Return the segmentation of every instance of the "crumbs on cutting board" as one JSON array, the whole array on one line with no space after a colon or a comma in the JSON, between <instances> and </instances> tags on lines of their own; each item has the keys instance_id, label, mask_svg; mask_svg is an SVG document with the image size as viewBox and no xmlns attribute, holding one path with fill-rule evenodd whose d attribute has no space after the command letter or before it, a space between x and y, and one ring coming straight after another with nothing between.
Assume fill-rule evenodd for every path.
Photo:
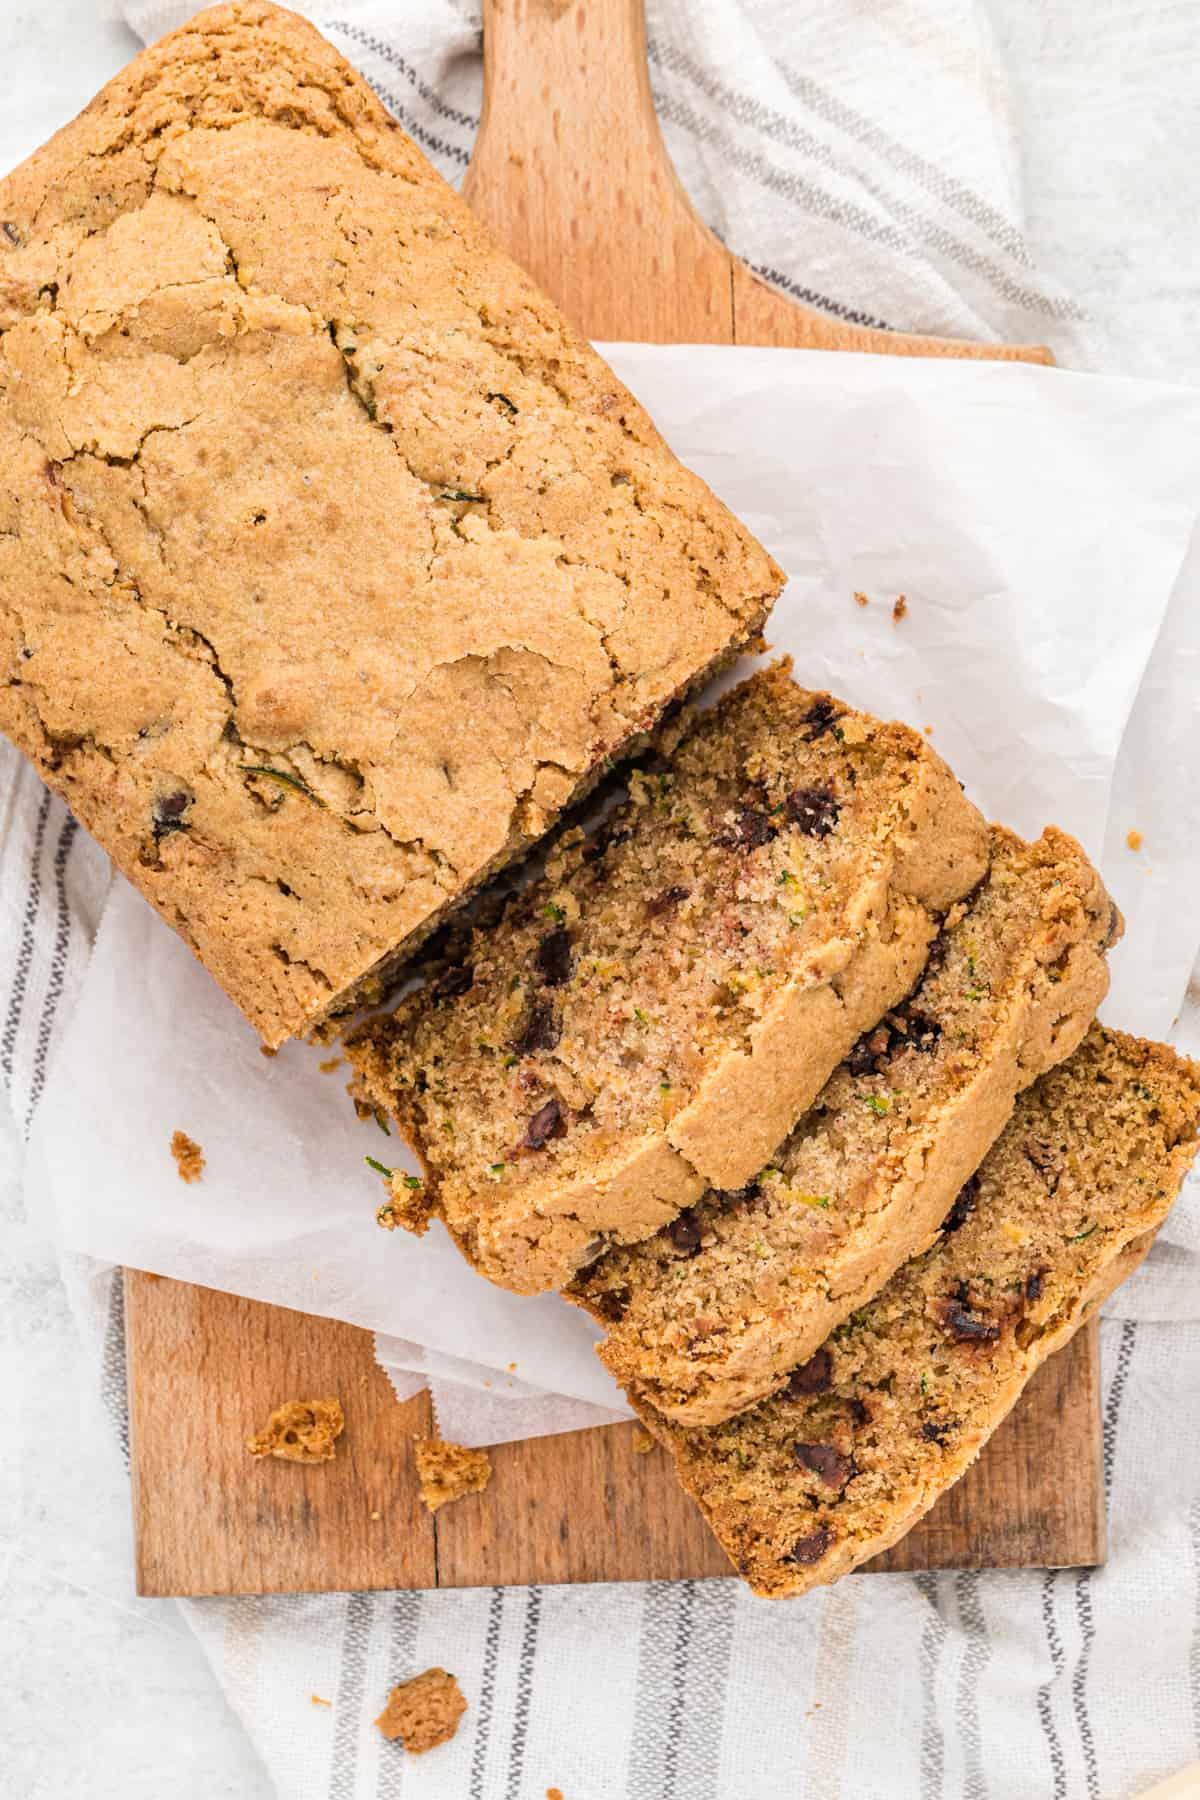
<instances>
[{"instance_id":1,"label":"crumbs on cutting board","mask_svg":"<svg viewBox=\"0 0 1200 1800\"><path fill-rule=\"evenodd\" d=\"M428 1511L435 1512L444 1505L486 1488L492 1476L492 1466L486 1450L469 1448L446 1440L419 1437L414 1439L414 1451L420 1485L421 1498Z\"/></svg>"},{"instance_id":2,"label":"crumbs on cutting board","mask_svg":"<svg viewBox=\"0 0 1200 1800\"><path fill-rule=\"evenodd\" d=\"M651 1434L640 1428L635 1428L632 1439L632 1448L636 1454L648 1454L654 1447L655 1441Z\"/></svg>"},{"instance_id":3,"label":"crumbs on cutting board","mask_svg":"<svg viewBox=\"0 0 1200 1800\"><path fill-rule=\"evenodd\" d=\"M1130 829L1126 836L1126 841L1128 848L1132 851L1136 852L1141 850L1144 841L1142 833L1135 829Z\"/></svg>"},{"instance_id":4,"label":"crumbs on cutting board","mask_svg":"<svg viewBox=\"0 0 1200 1800\"><path fill-rule=\"evenodd\" d=\"M335 1441L344 1429L344 1413L340 1402L335 1396L316 1400L286 1402L272 1412L265 1428L246 1441L247 1450L254 1457L269 1456L300 1463L317 1463L331 1461L335 1455Z\"/></svg>"},{"instance_id":5,"label":"crumbs on cutting board","mask_svg":"<svg viewBox=\"0 0 1200 1800\"><path fill-rule=\"evenodd\" d=\"M205 1165L205 1158L201 1147L182 1130L175 1130L172 1136L170 1146L171 1153L176 1162L180 1179L188 1184L201 1179Z\"/></svg>"},{"instance_id":6,"label":"crumbs on cutting board","mask_svg":"<svg viewBox=\"0 0 1200 1800\"><path fill-rule=\"evenodd\" d=\"M892 615L893 621L898 623L908 615L908 602L905 595L901 594L895 599L892 609Z\"/></svg>"}]
</instances>

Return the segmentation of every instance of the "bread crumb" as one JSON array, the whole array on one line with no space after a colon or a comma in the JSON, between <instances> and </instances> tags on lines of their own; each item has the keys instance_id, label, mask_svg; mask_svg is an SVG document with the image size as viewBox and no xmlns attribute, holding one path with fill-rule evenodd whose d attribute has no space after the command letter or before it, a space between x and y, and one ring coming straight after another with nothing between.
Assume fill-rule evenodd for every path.
<instances>
[{"instance_id":1,"label":"bread crumb","mask_svg":"<svg viewBox=\"0 0 1200 1800\"><path fill-rule=\"evenodd\" d=\"M372 1521L379 1521L382 1515L378 1509L371 1512L370 1517Z\"/></svg>"},{"instance_id":2,"label":"bread crumb","mask_svg":"<svg viewBox=\"0 0 1200 1800\"><path fill-rule=\"evenodd\" d=\"M1129 849L1136 852L1141 850L1143 843L1143 834L1139 831L1135 829L1130 829L1126 837L1126 842Z\"/></svg>"},{"instance_id":3,"label":"bread crumb","mask_svg":"<svg viewBox=\"0 0 1200 1800\"><path fill-rule=\"evenodd\" d=\"M651 1434L639 1428L635 1428L632 1439L632 1448L636 1454L648 1454L654 1447L655 1441Z\"/></svg>"},{"instance_id":4,"label":"bread crumb","mask_svg":"<svg viewBox=\"0 0 1200 1800\"><path fill-rule=\"evenodd\" d=\"M332 1072L342 1065L344 1059L339 1055L322 1061L318 1065L320 1072L325 1073Z\"/></svg>"},{"instance_id":5,"label":"bread crumb","mask_svg":"<svg viewBox=\"0 0 1200 1800\"><path fill-rule=\"evenodd\" d=\"M432 1514L443 1505L484 1489L491 1479L492 1467L486 1450L470 1448L435 1438L415 1438L414 1445L422 1501Z\"/></svg>"},{"instance_id":6,"label":"bread crumb","mask_svg":"<svg viewBox=\"0 0 1200 1800\"><path fill-rule=\"evenodd\" d=\"M863 592L859 591L855 591L853 596L856 603L860 608L865 608L869 603L869 597Z\"/></svg>"},{"instance_id":7,"label":"bread crumb","mask_svg":"<svg viewBox=\"0 0 1200 1800\"><path fill-rule=\"evenodd\" d=\"M262 1056L269 1058L274 1058L278 1053L277 1048L264 1044L260 1044L259 1049Z\"/></svg>"},{"instance_id":8,"label":"bread crumb","mask_svg":"<svg viewBox=\"0 0 1200 1800\"><path fill-rule=\"evenodd\" d=\"M507 1365L509 1372L515 1372L519 1365L514 1361Z\"/></svg>"},{"instance_id":9,"label":"bread crumb","mask_svg":"<svg viewBox=\"0 0 1200 1800\"><path fill-rule=\"evenodd\" d=\"M339 1399L331 1397L319 1400L287 1402L272 1412L266 1427L247 1441L247 1450L254 1457L270 1456L302 1463L316 1463L331 1461L335 1455L334 1442L344 1429L344 1414Z\"/></svg>"},{"instance_id":10,"label":"bread crumb","mask_svg":"<svg viewBox=\"0 0 1200 1800\"><path fill-rule=\"evenodd\" d=\"M172 1155L176 1162L180 1179L188 1184L201 1179L205 1165L204 1153L199 1145L181 1130L176 1130L172 1135L170 1147Z\"/></svg>"},{"instance_id":11,"label":"bread crumb","mask_svg":"<svg viewBox=\"0 0 1200 1800\"><path fill-rule=\"evenodd\" d=\"M932 737L934 730L933 724L926 724L923 728L924 734L928 737Z\"/></svg>"},{"instance_id":12,"label":"bread crumb","mask_svg":"<svg viewBox=\"0 0 1200 1800\"><path fill-rule=\"evenodd\" d=\"M438 1667L433 1667L391 1689L384 1710L374 1722L387 1739L399 1739L409 1754L422 1754L454 1737L467 1703L453 1675Z\"/></svg>"},{"instance_id":13,"label":"bread crumb","mask_svg":"<svg viewBox=\"0 0 1200 1800\"><path fill-rule=\"evenodd\" d=\"M311 1704L315 1706L319 1706L331 1708L333 1703L330 1701L319 1696L314 1693L310 1697Z\"/></svg>"},{"instance_id":14,"label":"bread crumb","mask_svg":"<svg viewBox=\"0 0 1200 1800\"><path fill-rule=\"evenodd\" d=\"M556 1787L551 1787L546 1790L546 1800L564 1800L562 1790Z\"/></svg>"},{"instance_id":15,"label":"bread crumb","mask_svg":"<svg viewBox=\"0 0 1200 1800\"><path fill-rule=\"evenodd\" d=\"M905 618L908 612L908 604L906 596L901 594L896 599L893 605L892 612L893 622L899 622Z\"/></svg>"}]
</instances>

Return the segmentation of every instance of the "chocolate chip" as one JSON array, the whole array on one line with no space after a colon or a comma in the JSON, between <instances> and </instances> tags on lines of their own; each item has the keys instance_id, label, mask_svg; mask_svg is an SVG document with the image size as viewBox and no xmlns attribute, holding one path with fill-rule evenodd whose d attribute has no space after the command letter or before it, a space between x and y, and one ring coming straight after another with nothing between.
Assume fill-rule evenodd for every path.
<instances>
[{"instance_id":1,"label":"chocolate chip","mask_svg":"<svg viewBox=\"0 0 1200 1800\"><path fill-rule=\"evenodd\" d=\"M1038 1301L1042 1296L1045 1271L1040 1269L1030 1273L1026 1280L1024 1291L1026 1300L1031 1303Z\"/></svg>"},{"instance_id":2,"label":"chocolate chip","mask_svg":"<svg viewBox=\"0 0 1200 1800\"><path fill-rule=\"evenodd\" d=\"M809 1443L799 1442L794 1445L794 1453L797 1461L801 1466L817 1476L829 1489L840 1492L858 1473L854 1459L839 1452L833 1445L822 1443Z\"/></svg>"},{"instance_id":3,"label":"chocolate chip","mask_svg":"<svg viewBox=\"0 0 1200 1800\"><path fill-rule=\"evenodd\" d=\"M758 1197L761 1191L757 1181L751 1181L739 1189L733 1190L711 1190L711 1197L724 1208L734 1208L747 1205Z\"/></svg>"},{"instance_id":4,"label":"chocolate chip","mask_svg":"<svg viewBox=\"0 0 1200 1800\"><path fill-rule=\"evenodd\" d=\"M870 1415L867 1407L863 1401L856 1397L852 1397L845 1403L853 1421L860 1426L868 1422Z\"/></svg>"},{"instance_id":5,"label":"chocolate chip","mask_svg":"<svg viewBox=\"0 0 1200 1800\"><path fill-rule=\"evenodd\" d=\"M786 1554L784 1560L800 1566L809 1566L818 1562L833 1544L834 1538L832 1531L827 1526L821 1526L815 1531L797 1540Z\"/></svg>"},{"instance_id":6,"label":"chocolate chip","mask_svg":"<svg viewBox=\"0 0 1200 1800\"><path fill-rule=\"evenodd\" d=\"M589 1293L589 1308L600 1315L606 1322L620 1323L625 1316L631 1295L629 1287L605 1290L598 1293Z\"/></svg>"},{"instance_id":7,"label":"chocolate chip","mask_svg":"<svg viewBox=\"0 0 1200 1800\"><path fill-rule=\"evenodd\" d=\"M1120 912L1115 903L1110 901L1109 908L1109 915L1106 933L1102 947L1107 950L1117 941L1122 921Z\"/></svg>"},{"instance_id":8,"label":"chocolate chip","mask_svg":"<svg viewBox=\"0 0 1200 1800\"><path fill-rule=\"evenodd\" d=\"M561 1023L551 1002L539 1000L533 1003L528 1012L521 1032L513 1042L512 1048L519 1055L526 1055L538 1050L549 1051L557 1046L561 1033Z\"/></svg>"},{"instance_id":9,"label":"chocolate chip","mask_svg":"<svg viewBox=\"0 0 1200 1800\"><path fill-rule=\"evenodd\" d=\"M948 1298L936 1302L933 1311L944 1331L956 1341L966 1343L989 1343L997 1341L1002 1333L999 1324L980 1315L968 1302L961 1298Z\"/></svg>"},{"instance_id":10,"label":"chocolate chip","mask_svg":"<svg viewBox=\"0 0 1200 1800\"><path fill-rule=\"evenodd\" d=\"M831 789L827 787L796 788L787 795L786 807L789 818L805 836L824 837L832 833L839 817L839 806Z\"/></svg>"},{"instance_id":11,"label":"chocolate chip","mask_svg":"<svg viewBox=\"0 0 1200 1800\"><path fill-rule=\"evenodd\" d=\"M869 1033L860 1038L853 1047L846 1060L846 1067L851 1074L857 1077L864 1077L879 1072L879 1058L871 1043L875 1033Z\"/></svg>"},{"instance_id":12,"label":"chocolate chip","mask_svg":"<svg viewBox=\"0 0 1200 1800\"><path fill-rule=\"evenodd\" d=\"M786 1392L789 1397L796 1398L820 1394L828 1391L832 1381L832 1356L828 1348L822 1348L808 1361L793 1371L787 1383Z\"/></svg>"},{"instance_id":13,"label":"chocolate chip","mask_svg":"<svg viewBox=\"0 0 1200 1800\"><path fill-rule=\"evenodd\" d=\"M838 712L835 702L828 696L820 696L803 717L803 722L810 728L806 734L807 741L811 742L816 740L824 734L833 730L837 720L842 715Z\"/></svg>"},{"instance_id":14,"label":"chocolate chip","mask_svg":"<svg viewBox=\"0 0 1200 1800\"><path fill-rule=\"evenodd\" d=\"M572 940L569 930L559 927L542 937L536 951L534 961L542 980L548 987L559 987L565 985L570 977L572 969Z\"/></svg>"},{"instance_id":15,"label":"chocolate chip","mask_svg":"<svg viewBox=\"0 0 1200 1800\"><path fill-rule=\"evenodd\" d=\"M1063 1172L1061 1155L1052 1144L1032 1136L1025 1139L1022 1145L1023 1153L1042 1178L1051 1195L1055 1193Z\"/></svg>"},{"instance_id":16,"label":"chocolate chip","mask_svg":"<svg viewBox=\"0 0 1200 1800\"><path fill-rule=\"evenodd\" d=\"M657 917L679 905L690 896L691 889L680 884L665 889L646 904L646 918Z\"/></svg>"},{"instance_id":17,"label":"chocolate chip","mask_svg":"<svg viewBox=\"0 0 1200 1800\"><path fill-rule=\"evenodd\" d=\"M566 1118L560 1101L555 1095L543 1105L531 1118L522 1141L524 1147L534 1150L541 1150L549 1140L563 1136L566 1130Z\"/></svg>"},{"instance_id":18,"label":"chocolate chip","mask_svg":"<svg viewBox=\"0 0 1200 1800\"><path fill-rule=\"evenodd\" d=\"M950 1422L940 1421L924 1421L921 1426L920 1433L922 1439L942 1446L952 1429Z\"/></svg>"},{"instance_id":19,"label":"chocolate chip","mask_svg":"<svg viewBox=\"0 0 1200 1800\"><path fill-rule=\"evenodd\" d=\"M182 815L193 802L194 796L185 791L176 791L159 797L154 800L152 811L152 832L156 841L176 832L189 830L190 826Z\"/></svg>"},{"instance_id":20,"label":"chocolate chip","mask_svg":"<svg viewBox=\"0 0 1200 1800\"><path fill-rule=\"evenodd\" d=\"M675 1249L690 1256L699 1254L701 1246L701 1233L700 1228L691 1209L685 1209L667 1228L670 1241Z\"/></svg>"},{"instance_id":21,"label":"chocolate chip","mask_svg":"<svg viewBox=\"0 0 1200 1800\"><path fill-rule=\"evenodd\" d=\"M582 852L582 860L589 864L594 863L604 857L608 850L628 840L632 835L632 831L610 822L603 822L586 844Z\"/></svg>"},{"instance_id":22,"label":"chocolate chip","mask_svg":"<svg viewBox=\"0 0 1200 1800\"><path fill-rule=\"evenodd\" d=\"M942 1034L942 1027L938 1021L920 1012L911 1011L904 1014L895 1033L894 1043L889 1046L889 1052L902 1048L910 1048L922 1054L934 1054Z\"/></svg>"},{"instance_id":23,"label":"chocolate chip","mask_svg":"<svg viewBox=\"0 0 1200 1800\"><path fill-rule=\"evenodd\" d=\"M639 772L649 775L671 774L672 766L668 759L655 749L651 748L638 757L634 765Z\"/></svg>"},{"instance_id":24,"label":"chocolate chip","mask_svg":"<svg viewBox=\"0 0 1200 1800\"><path fill-rule=\"evenodd\" d=\"M943 1222L941 1229L945 1233L953 1233L962 1227L972 1215L976 1207L980 1185L979 1177L972 1174L960 1190L950 1211Z\"/></svg>"},{"instance_id":25,"label":"chocolate chip","mask_svg":"<svg viewBox=\"0 0 1200 1800\"><path fill-rule=\"evenodd\" d=\"M766 811L747 806L737 808L737 814L733 826L716 835L714 841L722 847L748 849L757 848L773 839L777 833L777 828Z\"/></svg>"},{"instance_id":26,"label":"chocolate chip","mask_svg":"<svg viewBox=\"0 0 1200 1800\"><path fill-rule=\"evenodd\" d=\"M436 1002L457 997L469 991L474 984L474 967L468 963L447 969L434 983L431 990L431 999Z\"/></svg>"}]
</instances>

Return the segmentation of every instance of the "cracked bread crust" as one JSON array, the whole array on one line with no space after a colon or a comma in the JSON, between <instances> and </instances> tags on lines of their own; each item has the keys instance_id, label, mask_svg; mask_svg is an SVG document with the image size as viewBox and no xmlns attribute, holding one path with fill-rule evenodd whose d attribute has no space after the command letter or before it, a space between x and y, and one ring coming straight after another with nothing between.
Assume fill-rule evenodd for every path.
<instances>
[{"instance_id":1,"label":"cracked bread crust","mask_svg":"<svg viewBox=\"0 0 1200 1800\"><path fill-rule=\"evenodd\" d=\"M693 723L675 726L665 757L631 776L631 796L591 841L569 840L496 928L474 932L458 968L353 1034L347 1045L361 1102L392 1113L425 1169L419 1198L394 1181L393 1219L418 1230L439 1212L468 1257L490 1278L523 1293L561 1286L606 1243L644 1239L711 1187L736 1188L757 1173L857 1037L913 987L941 913L987 869L987 826L920 735L854 712L832 697L797 687L786 663L752 677Z\"/></svg>"},{"instance_id":2,"label":"cracked bread crust","mask_svg":"<svg viewBox=\"0 0 1200 1800\"><path fill-rule=\"evenodd\" d=\"M682 1486L696 1499L735 1567L760 1596L786 1597L840 1577L896 1542L968 1468L1044 1359L1061 1347L1145 1254L1195 1155L1200 1119L1200 1068L1168 1050L1094 1025L1076 1054L1028 1089L980 1170L975 1210L922 1257L904 1266L876 1298L839 1328L782 1392L721 1425L687 1430L634 1399L648 1427L671 1451Z\"/></svg>"},{"instance_id":3,"label":"cracked bread crust","mask_svg":"<svg viewBox=\"0 0 1200 1800\"><path fill-rule=\"evenodd\" d=\"M609 1331L598 1352L619 1381L681 1424L714 1424L766 1397L909 1258L925 1251L1009 1116L1019 1091L1076 1049L1108 987L1105 953L1123 925L1095 870L1073 839L1053 828L1031 845L993 826L988 880L949 912L923 978L908 1001L862 1039L757 1181L739 1195L708 1194L679 1221L647 1242L610 1252L566 1291Z\"/></svg>"},{"instance_id":4,"label":"cracked bread crust","mask_svg":"<svg viewBox=\"0 0 1200 1800\"><path fill-rule=\"evenodd\" d=\"M768 555L667 449L632 396L483 230L344 61L306 22L271 5L249 1L210 9L136 59L68 126L0 185L0 724L212 972L271 1046L345 1009L455 903L530 842L682 693L756 637L783 577Z\"/></svg>"}]
</instances>

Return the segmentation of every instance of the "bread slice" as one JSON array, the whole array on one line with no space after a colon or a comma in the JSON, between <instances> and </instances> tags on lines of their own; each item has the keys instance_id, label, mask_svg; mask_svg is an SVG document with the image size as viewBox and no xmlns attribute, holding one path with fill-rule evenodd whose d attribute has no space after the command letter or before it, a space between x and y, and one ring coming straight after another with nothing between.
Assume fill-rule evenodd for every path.
<instances>
[{"instance_id":1,"label":"bread slice","mask_svg":"<svg viewBox=\"0 0 1200 1800\"><path fill-rule=\"evenodd\" d=\"M535 840L614 758L639 745L666 708L756 638L784 577L772 558L668 449L641 407L423 158L359 75L300 17L257 0L208 9L140 55L80 115L0 185L0 724L272 1045L353 1007L452 907Z\"/></svg>"},{"instance_id":2,"label":"bread slice","mask_svg":"<svg viewBox=\"0 0 1200 1800\"><path fill-rule=\"evenodd\" d=\"M608 1242L645 1238L712 1186L736 1189L758 1172L861 1032L913 987L941 913L979 880L987 866L987 826L920 734L858 714L830 696L796 687L783 664L752 677L679 734L666 755L632 778L630 799L593 840L568 843L495 929L476 932L460 967L350 1038L360 1100L393 1114L425 1167L424 1190L394 1194L393 1215L418 1230L438 1211L468 1256L496 1282L526 1293L561 1286Z\"/></svg>"},{"instance_id":3,"label":"bread slice","mask_svg":"<svg viewBox=\"0 0 1200 1800\"><path fill-rule=\"evenodd\" d=\"M1075 1054L1028 1089L935 1247L900 1270L878 1296L842 1325L779 1394L721 1425L688 1430L637 1401L648 1428L670 1449L682 1485L695 1497L734 1565L759 1595L781 1598L836 1579L898 1540L966 1470L1042 1361L1061 1346L1146 1252L1195 1154L1200 1120L1200 1068L1165 1048L1094 1025Z\"/></svg>"},{"instance_id":4,"label":"bread slice","mask_svg":"<svg viewBox=\"0 0 1200 1800\"><path fill-rule=\"evenodd\" d=\"M1086 857L1073 839L1052 828L1031 846L1001 828L992 828L989 877L968 899L951 908L916 992L857 1044L766 1170L738 1194L711 1192L652 1239L608 1253L566 1291L609 1329L599 1353L618 1379L682 1424L715 1423L767 1396L905 1261L928 1247L955 1199L1008 1119L1018 1092L1078 1046L1107 988L1106 949L1122 929L1119 915Z\"/></svg>"}]
</instances>

